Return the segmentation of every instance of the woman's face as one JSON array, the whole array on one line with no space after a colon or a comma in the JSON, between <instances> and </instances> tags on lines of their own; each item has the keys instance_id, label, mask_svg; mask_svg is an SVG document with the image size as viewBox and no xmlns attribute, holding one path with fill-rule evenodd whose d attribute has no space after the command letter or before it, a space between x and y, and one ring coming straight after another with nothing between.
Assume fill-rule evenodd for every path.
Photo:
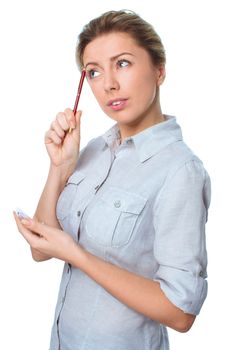
<instances>
[{"instance_id":1,"label":"woman's face","mask_svg":"<svg viewBox=\"0 0 238 350\"><path fill-rule=\"evenodd\" d=\"M158 100L158 87L163 82L165 73L164 67L157 68L152 64L150 56L145 49L137 45L134 39L126 33L116 32L103 35L95 39L86 46L83 57L84 66L86 69L88 82L99 104L104 112L111 118L117 121L120 125L135 126L141 124L145 120L156 120L160 111Z\"/></svg>"}]
</instances>

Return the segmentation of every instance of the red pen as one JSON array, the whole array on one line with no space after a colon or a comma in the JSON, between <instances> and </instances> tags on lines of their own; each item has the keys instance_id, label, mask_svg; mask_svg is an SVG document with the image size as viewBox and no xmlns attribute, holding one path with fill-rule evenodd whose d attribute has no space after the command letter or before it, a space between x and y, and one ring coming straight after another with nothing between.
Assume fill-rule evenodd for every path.
<instances>
[{"instance_id":1,"label":"red pen","mask_svg":"<svg viewBox=\"0 0 238 350\"><path fill-rule=\"evenodd\" d=\"M83 84L86 73L86 71L87 70L83 69L81 75L80 81L79 82L77 94L75 102L73 112L75 117L77 111L79 100L80 97ZM70 126L69 131L70 134L72 130L72 129Z\"/></svg>"}]
</instances>

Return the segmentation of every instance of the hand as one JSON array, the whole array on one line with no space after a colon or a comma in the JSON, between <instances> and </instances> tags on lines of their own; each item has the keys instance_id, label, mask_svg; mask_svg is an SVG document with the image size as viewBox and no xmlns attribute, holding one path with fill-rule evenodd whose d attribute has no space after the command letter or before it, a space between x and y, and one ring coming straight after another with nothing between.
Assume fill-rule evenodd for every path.
<instances>
[{"instance_id":1,"label":"hand","mask_svg":"<svg viewBox=\"0 0 238 350\"><path fill-rule=\"evenodd\" d=\"M68 108L63 112L58 113L55 120L52 123L50 129L46 132L45 137L45 142L46 148L50 158L52 164L57 167L61 166L65 166L69 167L73 170L76 164L78 157L80 145L80 121L82 112L78 111L74 117L74 115L72 110ZM71 127L71 133L68 132Z\"/></svg>"},{"instance_id":2,"label":"hand","mask_svg":"<svg viewBox=\"0 0 238 350\"><path fill-rule=\"evenodd\" d=\"M61 230L36 221L31 219L20 219L14 211L14 217L19 231L23 236L32 248L45 255L59 259L72 264L73 266L75 259L80 259L80 254L83 254L83 250L73 239L69 234Z\"/></svg>"}]
</instances>

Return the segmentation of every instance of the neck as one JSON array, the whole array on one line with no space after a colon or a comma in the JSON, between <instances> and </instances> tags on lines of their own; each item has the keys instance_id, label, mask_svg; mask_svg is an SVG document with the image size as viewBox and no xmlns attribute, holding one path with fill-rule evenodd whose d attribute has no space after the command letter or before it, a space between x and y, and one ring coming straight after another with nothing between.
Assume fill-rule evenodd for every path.
<instances>
[{"instance_id":1,"label":"neck","mask_svg":"<svg viewBox=\"0 0 238 350\"><path fill-rule=\"evenodd\" d=\"M148 113L142 119L138 118L136 121L129 124L118 124L120 130L121 138L121 142L126 138L134 135L154 125L164 121L165 119L164 115L162 113L161 108L159 102L154 109L153 107L153 111L148 111Z\"/></svg>"}]
</instances>

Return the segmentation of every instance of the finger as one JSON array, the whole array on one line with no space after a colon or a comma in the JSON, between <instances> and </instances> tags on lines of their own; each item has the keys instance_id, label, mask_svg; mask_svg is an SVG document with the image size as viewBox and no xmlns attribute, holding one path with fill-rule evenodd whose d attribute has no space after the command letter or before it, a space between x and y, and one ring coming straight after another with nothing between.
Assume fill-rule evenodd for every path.
<instances>
[{"instance_id":1,"label":"finger","mask_svg":"<svg viewBox=\"0 0 238 350\"><path fill-rule=\"evenodd\" d=\"M76 122L76 129L79 129L80 127L81 119L82 115L82 111L80 110L78 111L77 111L75 116Z\"/></svg>"},{"instance_id":2,"label":"finger","mask_svg":"<svg viewBox=\"0 0 238 350\"><path fill-rule=\"evenodd\" d=\"M59 120L56 120L52 122L51 127L52 130L55 131L55 132L61 139L64 138L65 134L65 132L62 128L58 121Z\"/></svg>"},{"instance_id":3,"label":"finger","mask_svg":"<svg viewBox=\"0 0 238 350\"><path fill-rule=\"evenodd\" d=\"M13 212L14 218L16 222L18 229L21 229L23 227L21 223L21 220L18 216L14 210Z\"/></svg>"},{"instance_id":4,"label":"finger","mask_svg":"<svg viewBox=\"0 0 238 350\"><path fill-rule=\"evenodd\" d=\"M70 127L70 126L67 115L65 114L67 113L63 113L61 112L57 114L56 119L59 124L64 131L67 131Z\"/></svg>"},{"instance_id":5,"label":"finger","mask_svg":"<svg viewBox=\"0 0 238 350\"><path fill-rule=\"evenodd\" d=\"M68 108L66 108L64 112L66 116L67 120L67 122L68 122L71 129L75 129L76 127L76 119L72 109Z\"/></svg>"},{"instance_id":6,"label":"finger","mask_svg":"<svg viewBox=\"0 0 238 350\"><path fill-rule=\"evenodd\" d=\"M20 219L19 218L15 212L13 211L14 218L19 231L20 231L21 227Z\"/></svg>"},{"instance_id":7,"label":"finger","mask_svg":"<svg viewBox=\"0 0 238 350\"><path fill-rule=\"evenodd\" d=\"M77 140L80 136L80 129L81 121L82 111L77 111L75 116L76 122L76 126L74 130L73 131L75 136L76 134L77 138Z\"/></svg>"},{"instance_id":8,"label":"finger","mask_svg":"<svg viewBox=\"0 0 238 350\"><path fill-rule=\"evenodd\" d=\"M33 247L38 245L39 240L41 239L40 236L37 235L33 233L27 228L22 224L22 220L17 216L15 212L13 212L16 223L19 231L28 243L29 245Z\"/></svg>"},{"instance_id":9,"label":"finger","mask_svg":"<svg viewBox=\"0 0 238 350\"><path fill-rule=\"evenodd\" d=\"M45 137L45 144L48 144L53 143L57 145L60 145L62 143L63 137L62 139L54 132L56 131L50 130L46 132Z\"/></svg>"},{"instance_id":10,"label":"finger","mask_svg":"<svg viewBox=\"0 0 238 350\"><path fill-rule=\"evenodd\" d=\"M51 233L52 235L52 228L49 226L43 223L36 221L32 219L22 219L21 222L25 227L34 233L46 239L48 238Z\"/></svg>"}]
</instances>

